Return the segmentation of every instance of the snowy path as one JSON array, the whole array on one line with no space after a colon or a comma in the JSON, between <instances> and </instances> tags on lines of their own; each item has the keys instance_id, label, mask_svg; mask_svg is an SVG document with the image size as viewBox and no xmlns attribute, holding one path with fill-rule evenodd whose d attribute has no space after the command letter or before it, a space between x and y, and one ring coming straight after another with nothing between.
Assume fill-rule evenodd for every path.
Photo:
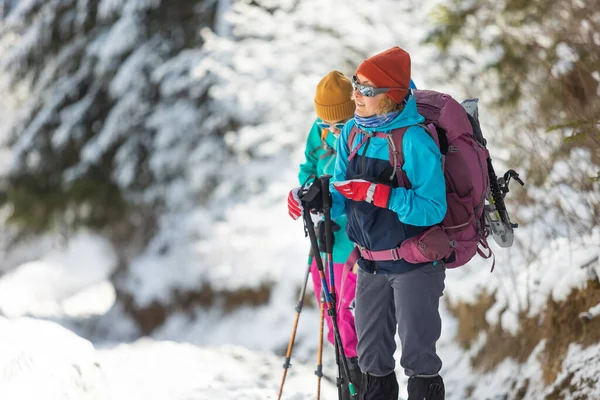
<instances>
[{"instance_id":1,"label":"snowy path","mask_svg":"<svg viewBox=\"0 0 600 400\"><path fill-rule=\"evenodd\" d=\"M142 339L132 344L122 344L111 348L95 349L90 342L51 322L24 318L12 320L0 317L0 399L29 400L37 399L54 400L72 399L81 400L254 400L276 399L283 370L283 359L267 353L255 352L239 347L201 348L190 344ZM284 392L284 400L315 399L316 378L312 369L295 363L289 370ZM330 383L322 380L322 398L335 399L335 388Z\"/></svg>"},{"instance_id":2,"label":"snowy path","mask_svg":"<svg viewBox=\"0 0 600 400\"><path fill-rule=\"evenodd\" d=\"M188 344L182 344L171 342L157 342L149 340L141 340L132 345L121 345L113 349L100 351L98 355L112 392L111 399L118 400L144 399L200 400L230 399L249 400L275 399L283 371L281 358L254 352L238 347L224 347L216 349L204 349ZM284 399L291 400L314 399L316 379L310 368L295 364L289 370L284 389ZM322 381L322 397L327 398L335 398L335 388L329 383Z\"/></svg>"}]
</instances>

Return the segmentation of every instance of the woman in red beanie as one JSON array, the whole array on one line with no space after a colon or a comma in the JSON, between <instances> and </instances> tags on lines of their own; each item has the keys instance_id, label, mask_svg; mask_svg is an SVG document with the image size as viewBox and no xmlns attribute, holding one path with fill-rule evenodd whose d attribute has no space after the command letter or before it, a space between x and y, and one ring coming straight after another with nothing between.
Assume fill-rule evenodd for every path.
<instances>
[{"instance_id":1,"label":"woman in red beanie","mask_svg":"<svg viewBox=\"0 0 600 400\"><path fill-rule=\"evenodd\" d=\"M338 155L332 181L332 217L347 215L347 234L360 251L356 291L355 323L358 336L357 350L362 377L359 400L397 400L399 389L395 371L396 329L402 346L400 364L408 377L408 400L444 400L444 383L439 373L442 363L436 352L436 344L441 332L439 301L444 289L445 271L443 264L430 263L412 264L398 256L398 248L404 240L417 236L443 219L447 209L441 154L435 142L420 125L425 119L417 112L416 101L410 90L411 63L409 54L397 46L363 61L357 69L353 81L356 109L354 118L345 124L337 144ZM391 132L405 131L400 150L405 160L400 173L405 174L406 185L400 186L390 159Z\"/></svg>"}]
</instances>

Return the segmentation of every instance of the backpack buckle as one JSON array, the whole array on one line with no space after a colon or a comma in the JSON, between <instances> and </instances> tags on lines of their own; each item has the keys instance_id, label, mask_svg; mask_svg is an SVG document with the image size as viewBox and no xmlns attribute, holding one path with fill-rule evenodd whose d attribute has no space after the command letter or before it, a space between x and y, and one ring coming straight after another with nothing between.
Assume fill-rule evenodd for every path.
<instances>
[{"instance_id":1,"label":"backpack buckle","mask_svg":"<svg viewBox=\"0 0 600 400\"><path fill-rule=\"evenodd\" d=\"M402 259L402 258L399 253L399 248L393 248L395 249L390 249L390 251L392 258L393 261L398 261Z\"/></svg>"}]
</instances>

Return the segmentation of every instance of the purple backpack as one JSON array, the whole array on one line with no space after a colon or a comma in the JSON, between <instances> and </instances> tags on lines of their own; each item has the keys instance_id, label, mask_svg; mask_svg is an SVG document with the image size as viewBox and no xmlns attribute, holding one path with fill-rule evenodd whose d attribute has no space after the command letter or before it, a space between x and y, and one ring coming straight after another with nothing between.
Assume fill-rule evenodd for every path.
<instances>
[{"instance_id":1,"label":"purple backpack","mask_svg":"<svg viewBox=\"0 0 600 400\"><path fill-rule=\"evenodd\" d=\"M487 162L489 153L485 146L485 140L476 137L469 115L463 107L449 95L429 90L414 90L418 111L425 119L423 126L432 137L440 149L446 185L447 212L442 222L432 227L420 235L403 241L398 251L402 258L411 263L417 263L443 261L446 268L454 268L464 265L477 253L488 259L492 254L486 239L488 235L484 218L484 207L490 184ZM402 152L402 141L407 128L400 128L386 135L390 143L389 157L400 186L410 188L410 183L402 167L404 160ZM355 126L349 134L349 149L359 131ZM479 246L488 251L486 255Z\"/></svg>"}]
</instances>

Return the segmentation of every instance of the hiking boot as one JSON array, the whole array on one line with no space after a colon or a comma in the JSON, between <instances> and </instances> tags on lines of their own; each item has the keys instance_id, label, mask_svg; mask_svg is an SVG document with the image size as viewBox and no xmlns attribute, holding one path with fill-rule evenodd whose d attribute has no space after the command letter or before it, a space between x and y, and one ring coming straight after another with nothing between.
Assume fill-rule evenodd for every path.
<instances>
[{"instance_id":1,"label":"hiking boot","mask_svg":"<svg viewBox=\"0 0 600 400\"><path fill-rule=\"evenodd\" d=\"M359 393L358 400L398 400L399 388L395 372L393 372L385 376L380 377L371 375L367 373L362 373L362 379Z\"/></svg>"},{"instance_id":2,"label":"hiking boot","mask_svg":"<svg viewBox=\"0 0 600 400\"><path fill-rule=\"evenodd\" d=\"M360 369L358 365L358 360L357 356L352 358L348 358L347 360L350 373L350 377L357 394L360 390L362 375ZM348 384L345 379L342 386L342 400L355 400L359 397L352 397L348 388Z\"/></svg>"},{"instance_id":3,"label":"hiking boot","mask_svg":"<svg viewBox=\"0 0 600 400\"><path fill-rule=\"evenodd\" d=\"M436 375L427 377L419 376L413 376L408 379L408 400L445 400L445 388L442 376Z\"/></svg>"}]
</instances>

